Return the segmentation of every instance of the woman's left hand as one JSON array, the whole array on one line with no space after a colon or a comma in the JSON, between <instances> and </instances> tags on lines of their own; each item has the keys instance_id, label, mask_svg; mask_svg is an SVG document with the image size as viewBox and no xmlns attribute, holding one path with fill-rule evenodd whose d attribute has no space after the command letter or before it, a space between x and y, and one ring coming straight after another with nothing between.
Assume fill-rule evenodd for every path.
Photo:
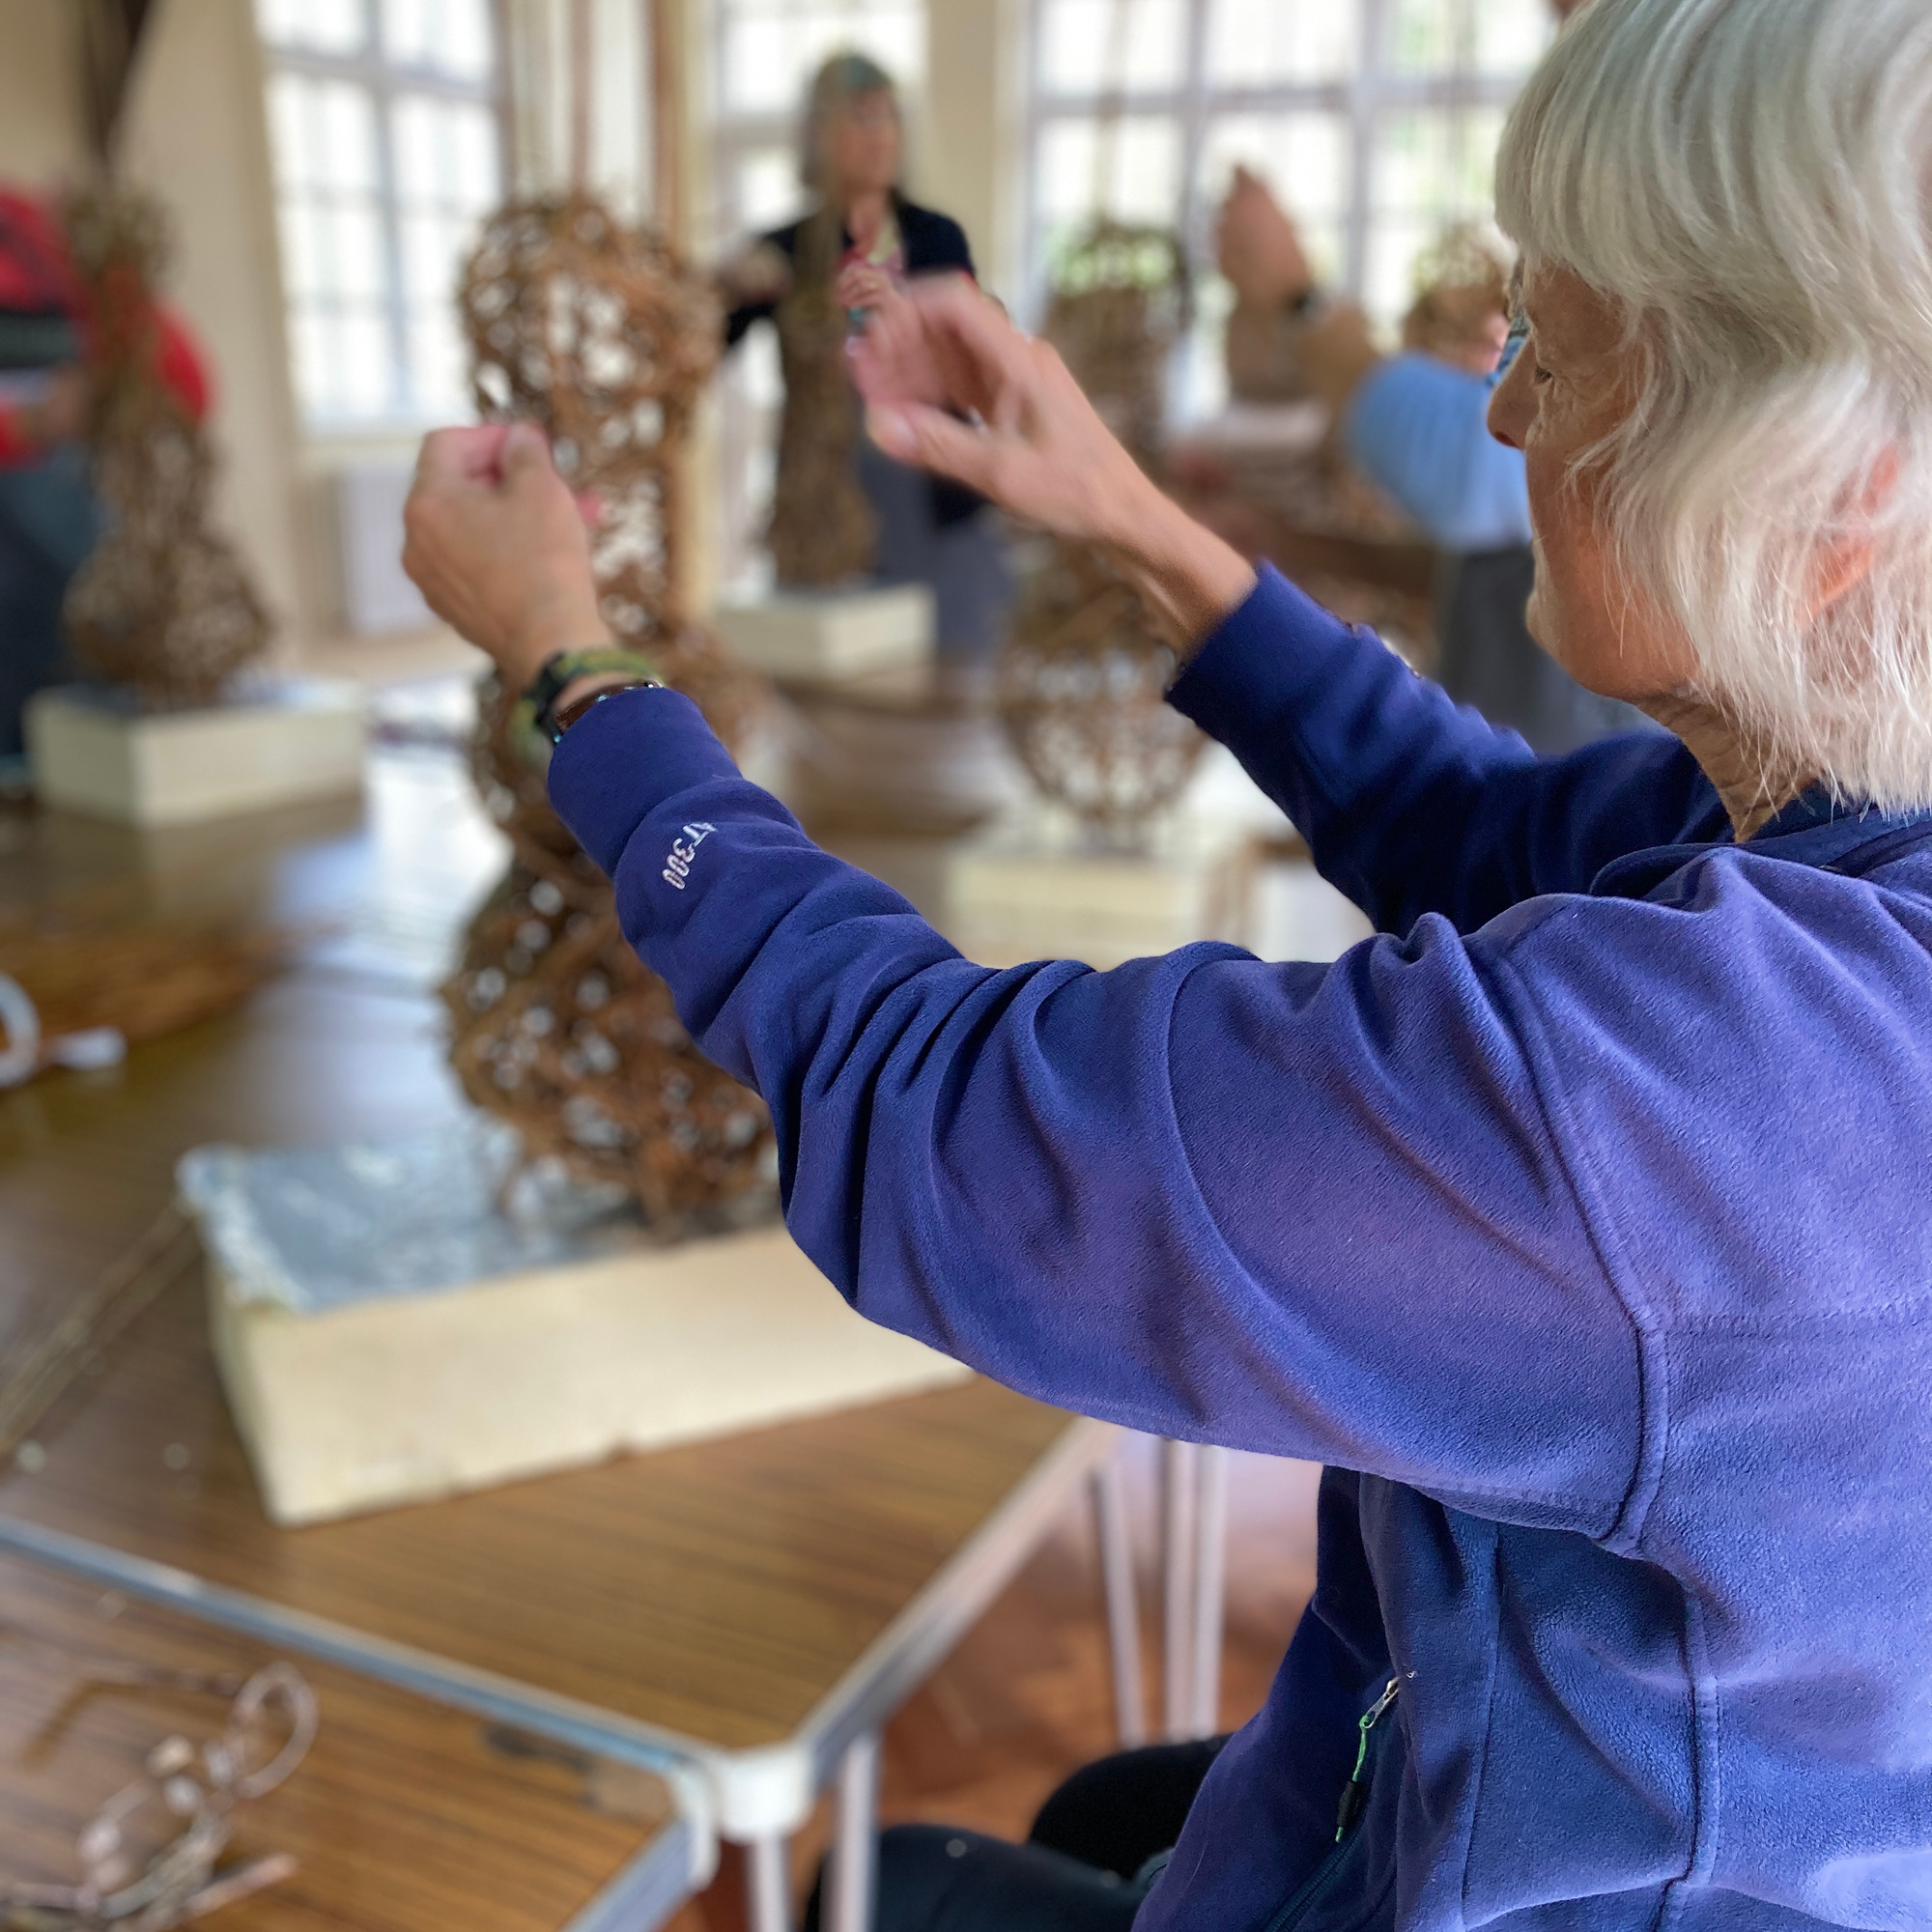
<instances>
[{"instance_id":1,"label":"woman's left hand","mask_svg":"<svg viewBox=\"0 0 1932 1932\"><path fill-rule=\"evenodd\" d=\"M521 690L555 651L608 644L611 637L599 609L583 506L557 472L542 431L525 423L436 431L425 439L405 513L404 567L437 615L496 661L507 685Z\"/></svg>"}]
</instances>

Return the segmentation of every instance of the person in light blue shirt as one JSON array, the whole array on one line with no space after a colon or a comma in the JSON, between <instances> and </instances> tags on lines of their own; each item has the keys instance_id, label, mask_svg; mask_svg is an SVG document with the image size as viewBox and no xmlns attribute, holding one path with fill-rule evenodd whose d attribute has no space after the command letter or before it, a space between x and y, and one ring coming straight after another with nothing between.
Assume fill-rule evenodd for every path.
<instances>
[{"instance_id":1,"label":"person in light blue shirt","mask_svg":"<svg viewBox=\"0 0 1932 1932\"><path fill-rule=\"evenodd\" d=\"M1522 618L1534 577L1523 458L1489 436L1486 413L1507 352L1501 291L1439 329L1405 329L1409 346L1390 358L1376 350L1358 305L1321 299L1293 222L1259 177L1238 169L1223 209L1218 240L1221 266L1238 298L1229 331L1230 376L1236 393L1254 401L1312 392L1336 413L1347 457L1408 514L1445 556L1437 591L1438 678L1450 695L1521 735L1541 753L1559 754L1600 736L1645 725L1639 714L1583 690L1534 644Z\"/></svg>"}]
</instances>

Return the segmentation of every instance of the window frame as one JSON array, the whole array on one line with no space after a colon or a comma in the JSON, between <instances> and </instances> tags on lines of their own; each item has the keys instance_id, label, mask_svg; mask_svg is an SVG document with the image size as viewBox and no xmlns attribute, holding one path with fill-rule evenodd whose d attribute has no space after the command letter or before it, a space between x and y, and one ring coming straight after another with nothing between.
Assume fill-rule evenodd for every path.
<instances>
[{"instance_id":1,"label":"window frame","mask_svg":"<svg viewBox=\"0 0 1932 1932\"><path fill-rule=\"evenodd\" d=\"M1378 131L1385 116L1406 111L1462 114L1509 108L1529 73L1483 72L1463 62L1433 72L1406 73L1395 68L1391 44L1397 0L1360 0L1353 69L1333 81L1229 85L1209 83L1208 67L1212 0L1183 0L1184 64L1178 85L1155 89L1127 87L1116 93L1060 93L1049 88L1045 71L1047 0L1028 0L1024 154L1026 164L1022 228L1027 314L1042 315L1049 296L1048 226L1043 210L1040 160L1047 130L1056 123L1096 122L1106 114L1169 118L1179 128L1179 187L1175 215L1196 273L1212 273L1212 208L1204 195L1203 166L1212 121L1229 116L1327 116L1343 121L1350 158L1340 292L1359 300L1366 286L1375 218ZM1483 0L1470 0L1469 21Z\"/></svg>"},{"instance_id":2,"label":"window frame","mask_svg":"<svg viewBox=\"0 0 1932 1932\"><path fill-rule=\"evenodd\" d=\"M383 314L388 351L388 403L380 413L310 414L291 354L289 374L303 433L317 440L349 440L419 430L440 418L402 391L411 384L413 362L403 233L404 204L398 188L392 112L398 96L422 96L487 108L496 128L499 184L510 185L515 145L507 63L508 0L485 0L493 43L491 72L485 81L467 80L439 69L392 59L382 51L381 0L353 0L364 24L360 52L340 54L271 41L256 15L266 107L274 79L285 72L310 80L345 82L362 88L371 99L374 122L375 199L385 287ZM271 192L279 249L285 194L270 138ZM303 304L285 288L282 306L286 322L292 324Z\"/></svg>"}]
</instances>

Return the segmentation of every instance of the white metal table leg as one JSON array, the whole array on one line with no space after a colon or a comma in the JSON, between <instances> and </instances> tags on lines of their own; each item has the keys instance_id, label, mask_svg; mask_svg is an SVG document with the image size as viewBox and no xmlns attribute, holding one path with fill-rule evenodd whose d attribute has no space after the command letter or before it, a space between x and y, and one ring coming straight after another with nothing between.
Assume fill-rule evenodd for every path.
<instances>
[{"instance_id":1,"label":"white metal table leg","mask_svg":"<svg viewBox=\"0 0 1932 1932\"><path fill-rule=\"evenodd\" d=\"M1218 1731L1225 1617L1229 1464L1229 1451L1216 1445L1202 1445L1198 1452L1195 1584L1191 1623L1192 1645L1190 1735L1204 1739Z\"/></svg>"},{"instance_id":2,"label":"white metal table leg","mask_svg":"<svg viewBox=\"0 0 1932 1932\"><path fill-rule=\"evenodd\" d=\"M751 1932L791 1932L786 1838L781 1834L751 1839L747 1846Z\"/></svg>"},{"instance_id":3,"label":"white metal table leg","mask_svg":"<svg viewBox=\"0 0 1932 1932\"><path fill-rule=\"evenodd\" d=\"M881 1744L875 1732L855 1739L841 1759L838 1776L835 1836L827 1894L826 1932L871 1932L877 1861L877 1815Z\"/></svg>"},{"instance_id":4,"label":"white metal table leg","mask_svg":"<svg viewBox=\"0 0 1932 1932\"><path fill-rule=\"evenodd\" d=\"M1114 1456L1094 1470L1091 1478L1107 1617L1113 1688L1119 1746L1123 1749L1137 1748L1149 1741L1142 1669L1142 1653L1129 1522L1119 1459Z\"/></svg>"},{"instance_id":5,"label":"white metal table leg","mask_svg":"<svg viewBox=\"0 0 1932 1932\"><path fill-rule=\"evenodd\" d=\"M1195 1705L1192 1685L1194 1654L1190 1624L1196 1594L1194 1574L1198 1555L1197 1515L1199 1448L1195 1444L1170 1439L1164 1443L1165 1471L1163 1612L1163 1731L1170 1743L1187 1740Z\"/></svg>"}]
</instances>

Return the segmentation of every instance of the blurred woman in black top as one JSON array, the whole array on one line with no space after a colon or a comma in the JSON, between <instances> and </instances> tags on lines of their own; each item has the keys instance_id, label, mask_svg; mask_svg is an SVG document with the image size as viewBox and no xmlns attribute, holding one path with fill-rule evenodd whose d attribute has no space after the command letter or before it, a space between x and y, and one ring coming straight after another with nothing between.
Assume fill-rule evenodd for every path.
<instances>
[{"instance_id":1,"label":"blurred woman in black top","mask_svg":"<svg viewBox=\"0 0 1932 1932\"><path fill-rule=\"evenodd\" d=\"M828 287L855 330L883 287L935 272L976 274L970 246L961 226L948 215L911 203L900 190L905 140L896 93L889 74L864 56L852 52L829 60L816 75L808 96L801 143L801 181L818 204L801 218L761 238L720 277L727 299L726 342L734 346L759 321L778 319L781 305L804 285ZM852 392L853 467L877 525L871 574L881 583L926 582L935 592L941 657L956 662L982 660L1000 640L1011 594L1009 570L983 497L958 485L891 461L858 432L858 401ZM788 443L813 435L813 416L789 393L780 454L781 493L794 465ZM775 544L781 582L792 576L781 545ZM806 518L822 505L805 504Z\"/></svg>"}]
</instances>

